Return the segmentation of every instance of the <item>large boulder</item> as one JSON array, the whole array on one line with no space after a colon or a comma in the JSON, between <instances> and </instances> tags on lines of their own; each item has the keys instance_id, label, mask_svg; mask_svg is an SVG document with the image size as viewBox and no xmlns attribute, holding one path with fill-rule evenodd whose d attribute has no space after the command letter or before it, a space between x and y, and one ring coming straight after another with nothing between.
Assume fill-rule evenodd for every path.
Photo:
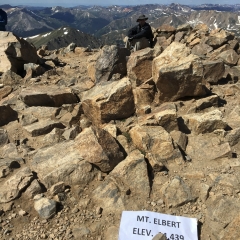
<instances>
[{"instance_id":1,"label":"large boulder","mask_svg":"<svg viewBox=\"0 0 240 240\"><path fill-rule=\"evenodd\" d=\"M150 192L150 186L148 176L147 165L143 155L137 150L133 150L128 156L125 160L118 164L110 174L106 177L105 181L96 188L93 192L93 198L97 203L103 207L104 211L122 211L127 205L128 203L132 204L128 200L128 194L136 194L142 199L148 199ZM141 207L136 204L134 209Z\"/></svg>"},{"instance_id":2,"label":"large boulder","mask_svg":"<svg viewBox=\"0 0 240 240\"><path fill-rule=\"evenodd\" d=\"M134 100L131 83L128 78L124 78L120 80L112 82L107 82L97 85L88 91L84 92L81 99L84 113L88 118L92 122L97 125L111 120L120 119L124 119L130 116L134 113L135 109Z\"/></svg>"},{"instance_id":3,"label":"large boulder","mask_svg":"<svg viewBox=\"0 0 240 240\"><path fill-rule=\"evenodd\" d=\"M159 126L142 126L136 125L138 126L133 127L129 132L134 145L145 154L150 158L150 163L154 169L155 164L160 166L163 165L169 168L177 164L183 164L183 159L181 153L178 147L173 145L173 141L170 135L163 127Z\"/></svg>"},{"instance_id":4,"label":"large boulder","mask_svg":"<svg viewBox=\"0 0 240 240\"><path fill-rule=\"evenodd\" d=\"M203 61L204 74L204 78L207 82L211 83L215 83L216 84L223 76L225 71L224 62L220 59L221 60L211 61L207 60Z\"/></svg>"},{"instance_id":5,"label":"large boulder","mask_svg":"<svg viewBox=\"0 0 240 240\"><path fill-rule=\"evenodd\" d=\"M20 94L20 97L25 104L29 106L46 106L59 107L63 105L64 104L68 104L77 103L78 99L76 95L74 94L70 88L60 88L56 86L50 86L52 87L46 86L38 86L37 88L35 87L29 87L22 90Z\"/></svg>"},{"instance_id":6,"label":"large boulder","mask_svg":"<svg viewBox=\"0 0 240 240\"><path fill-rule=\"evenodd\" d=\"M1 61L0 68L0 73L6 72L7 70L11 70L16 73L23 71L25 62L26 63L37 63L39 58L36 51L36 48L32 45L22 38L20 38L12 33L13 32L8 32L0 31L0 57Z\"/></svg>"},{"instance_id":7,"label":"large boulder","mask_svg":"<svg viewBox=\"0 0 240 240\"><path fill-rule=\"evenodd\" d=\"M146 48L139 51L137 51L131 54L127 63L127 70L129 79L136 82L136 86L138 86L140 85L152 77L152 73L150 69L152 68L153 53L154 53L153 49L149 48Z\"/></svg>"},{"instance_id":8,"label":"large boulder","mask_svg":"<svg viewBox=\"0 0 240 240\"><path fill-rule=\"evenodd\" d=\"M114 74L118 73L123 77L127 74L127 70L126 63L127 65L126 59L126 55L130 55L129 50L124 48L120 48L115 45L109 46L107 45L102 48L99 56L96 62L95 66L96 70L95 75L96 82L107 81L111 79L113 75Z\"/></svg>"},{"instance_id":9,"label":"large boulder","mask_svg":"<svg viewBox=\"0 0 240 240\"><path fill-rule=\"evenodd\" d=\"M173 42L170 46L165 49L164 52L157 57L153 61L153 65L152 69L153 73L153 80L155 81L158 92L158 98L160 102L173 101L183 97L190 96L202 96L206 94L206 91L203 82L203 65L201 59L195 55L191 54L191 50L183 44L177 42Z\"/></svg>"},{"instance_id":10,"label":"large boulder","mask_svg":"<svg viewBox=\"0 0 240 240\"><path fill-rule=\"evenodd\" d=\"M230 49L228 50L227 50L223 52L218 55L218 58L221 58L224 62L226 64L232 66L236 65L239 59L239 55L237 54L235 50L231 49Z\"/></svg>"},{"instance_id":11,"label":"large boulder","mask_svg":"<svg viewBox=\"0 0 240 240\"><path fill-rule=\"evenodd\" d=\"M194 161L197 161L202 165L206 160L208 164L210 160L215 160L228 157L232 157L232 151L230 146L229 143L224 143L216 136L214 136L210 134L206 134L202 135L194 136L189 136L188 139L188 144L186 150L187 155Z\"/></svg>"},{"instance_id":12,"label":"large boulder","mask_svg":"<svg viewBox=\"0 0 240 240\"><path fill-rule=\"evenodd\" d=\"M212 132L217 129L224 129L228 126L226 122L224 121L223 120L223 115L221 111L217 109L210 112L205 113L201 114L201 113L192 114L184 115L183 118L188 128L193 132L197 134L204 133Z\"/></svg>"},{"instance_id":13,"label":"large boulder","mask_svg":"<svg viewBox=\"0 0 240 240\"><path fill-rule=\"evenodd\" d=\"M89 162L99 167L101 171L106 172L111 171L117 164L123 160L125 156L121 151L119 146L115 139L112 137L110 133L102 129L94 127L90 127L85 129L77 136L75 140L78 144L78 150L82 157Z\"/></svg>"},{"instance_id":14,"label":"large boulder","mask_svg":"<svg viewBox=\"0 0 240 240\"><path fill-rule=\"evenodd\" d=\"M182 178L178 177L175 177L174 179L169 182L166 182L162 187L160 190L161 197L162 197L168 207L177 207L193 201L196 199L193 194L189 186L184 182Z\"/></svg>"},{"instance_id":15,"label":"large boulder","mask_svg":"<svg viewBox=\"0 0 240 240\"><path fill-rule=\"evenodd\" d=\"M150 106L154 100L155 94L155 84L153 80L151 79L140 85L140 86L133 89L134 99L135 104L136 108L136 112L138 112L138 113L147 106Z\"/></svg>"},{"instance_id":16,"label":"large boulder","mask_svg":"<svg viewBox=\"0 0 240 240\"><path fill-rule=\"evenodd\" d=\"M92 165L83 159L81 154L78 150L78 142L72 141L65 141L52 146L43 148L37 151L33 158L33 160L31 163L31 169L39 174L38 176L42 183L48 188L57 183L63 181L67 185L72 185L76 184L81 185L85 185L92 181L97 172L93 170ZM48 169L48 171L45 170Z\"/></svg>"}]
</instances>

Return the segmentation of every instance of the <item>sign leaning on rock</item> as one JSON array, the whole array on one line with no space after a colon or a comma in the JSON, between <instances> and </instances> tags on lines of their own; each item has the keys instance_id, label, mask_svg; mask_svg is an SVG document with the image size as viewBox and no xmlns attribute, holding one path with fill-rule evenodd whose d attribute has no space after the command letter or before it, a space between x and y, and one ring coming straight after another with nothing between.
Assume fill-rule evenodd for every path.
<instances>
[{"instance_id":1,"label":"sign leaning on rock","mask_svg":"<svg viewBox=\"0 0 240 240\"><path fill-rule=\"evenodd\" d=\"M178 216L174 216L170 215L153 212L147 211L123 211L120 226L119 232L119 236L118 240L152 240L154 236L160 232L164 234L168 240L198 240L197 233L197 218L190 218Z\"/></svg>"}]
</instances>

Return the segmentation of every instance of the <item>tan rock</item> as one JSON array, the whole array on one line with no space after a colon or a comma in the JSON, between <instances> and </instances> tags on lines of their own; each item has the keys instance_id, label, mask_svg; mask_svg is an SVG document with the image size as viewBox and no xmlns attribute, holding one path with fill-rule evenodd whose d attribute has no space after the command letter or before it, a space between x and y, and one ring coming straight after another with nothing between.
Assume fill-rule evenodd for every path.
<instances>
[{"instance_id":1,"label":"tan rock","mask_svg":"<svg viewBox=\"0 0 240 240\"><path fill-rule=\"evenodd\" d=\"M128 78L124 78L119 81L115 82L108 82L103 85L98 85L94 87L90 90L83 93L81 100L82 100L82 104L84 113L93 123L97 125L107 122L111 120L122 119L126 118L132 115L135 111L134 100L131 83Z\"/></svg>"},{"instance_id":2,"label":"tan rock","mask_svg":"<svg viewBox=\"0 0 240 240\"><path fill-rule=\"evenodd\" d=\"M173 139L178 145L181 149L185 151L186 149L188 138L186 134L180 131L174 130L175 131L171 131L170 134Z\"/></svg>"},{"instance_id":3,"label":"tan rock","mask_svg":"<svg viewBox=\"0 0 240 240\"><path fill-rule=\"evenodd\" d=\"M7 32L1 31L0 34L0 57L1 61L0 68L0 73L6 72L6 71L10 70L16 73L23 71L23 67L24 63L37 63L38 59L38 56L35 47L22 38L20 38L16 36L11 32Z\"/></svg>"},{"instance_id":4,"label":"tan rock","mask_svg":"<svg viewBox=\"0 0 240 240\"><path fill-rule=\"evenodd\" d=\"M0 88L0 100L1 100L9 95L12 91L12 87L8 86L4 86L6 87Z\"/></svg>"},{"instance_id":5,"label":"tan rock","mask_svg":"<svg viewBox=\"0 0 240 240\"><path fill-rule=\"evenodd\" d=\"M226 64L231 66L236 65L239 59L239 56L234 50L230 49L231 50L227 50L219 54L218 57L222 59L224 62Z\"/></svg>"},{"instance_id":6,"label":"tan rock","mask_svg":"<svg viewBox=\"0 0 240 240\"><path fill-rule=\"evenodd\" d=\"M115 139L111 135L111 134L106 131L102 129L92 127L85 129L77 136L76 141L78 144L78 150L82 157L89 162L99 167L101 171L106 172L110 171L125 158L119 147ZM91 151L88 149L91 148Z\"/></svg>"},{"instance_id":7,"label":"tan rock","mask_svg":"<svg viewBox=\"0 0 240 240\"><path fill-rule=\"evenodd\" d=\"M96 71L95 64L97 63L93 62L90 62L87 67L87 71L88 75L92 80L94 82L96 82Z\"/></svg>"},{"instance_id":8,"label":"tan rock","mask_svg":"<svg viewBox=\"0 0 240 240\"><path fill-rule=\"evenodd\" d=\"M211 95L211 96L197 100L195 103L196 108L196 112L203 110L210 107L218 107L219 105L219 99L218 95Z\"/></svg>"},{"instance_id":9,"label":"tan rock","mask_svg":"<svg viewBox=\"0 0 240 240\"><path fill-rule=\"evenodd\" d=\"M163 164L166 166L171 167L171 164L181 164L183 163L183 159L181 154L178 148L173 145L172 139L169 133L160 126L142 126L136 125L138 126L133 127L129 132L134 145L145 154L147 153L151 153L155 160L160 162L159 165Z\"/></svg>"},{"instance_id":10,"label":"tan rock","mask_svg":"<svg viewBox=\"0 0 240 240\"><path fill-rule=\"evenodd\" d=\"M164 50L165 51L153 60L153 80L155 81L158 92L158 98L160 102L173 101L186 96L201 96L206 94L203 84L203 68L201 60L195 55L190 54L190 49L183 44L175 42L173 42L169 47Z\"/></svg>"},{"instance_id":11,"label":"tan rock","mask_svg":"<svg viewBox=\"0 0 240 240\"><path fill-rule=\"evenodd\" d=\"M183 118L185 123L189 129L193 132L197 134L203 133L212 132L217 129L223 129L227 127L227 123L223 121L223 116L221 111L217 109L210 112L205 113L201 114L200 113L184 115Z\"/></svg>"},{"instance_id":12,"label":"tan rock","mask_svg":"<svg viewBox=\"0 0 240 240\"><path fill-rule=\"evenodd\" d=\"M165 183L161 189L160 188L160 193L162 198L168 207L177 207L183 205L196 199L196 197L194 197L189 186L179 177L175 177L174 179L169 182Z\"/></svg>"},{"instance_id":13,"label":"tan rock","mask_svg":"<svg viewBox=\"0 0 240 240\"><path fill-rule=\"evenodd\" d=\"M207 82L211 83L215 83L215 84L223 77L225 70L224 62L222 60L210 61L207 60L203 61L203 66L204 70L203 75L204 73L204 78Z\"/></svg>"},{"instance_id":14,"label":"tan rock","mask_svg":"<svg viewBox=\"0 0 240 240\"><path fill-rule=\"evenodd\" d=\"M39 179L43 182L46 187L50 187L55 184L62 181L67 185L81 184L85 185L92 181L96 174L96 172L93 168L91 164L84 160L81 154L78 150L79 143L76 141L71 140L63 142L41 149L35 154L31 163L31 169L38 173ZM45 170L48 169L48 171Z\"/></svg>"},{"instance_id":15,"label":"tan rock","mask_svg":"<svg viewBox=\"0 0 240 240\"><path fill-rule=\"evenodd\" d=\"M128 194L137 194L140 198L146 199L149 195L150 191L150 187L148 178L147 165L145 161L144 156L137 150L135 150L129 154L129 155L125 160L118 164L101 185L98 186L93 192L93 198L105 211L110 212L114 211L121 212L128 204ZM138 208L137 204L134 208Z\"/></svg>"},{"instance_id":16,"label":"tan rock","mask_svg":"<svg viewBox=\"0 0 240 240\"><path fill-rule=\"evenodd\" d=\"M146 106L151 105L152 101L153 102L155 95L155 84L153 80L151 79L147 81L140 86L133 89L134 99L135 105L137 109L137 114L139 111L139 109L141 109L145 107Z\"/></svg>"},{"instance_id":17,"label":"tan rock","mask_svg":"<svg viewBox=\"0 0 240 240\"><path fill-rule=\"evenodd\" d=\"M220 239L229 240L230 240L239 238L240 234L240 230L239 226L240 222L240 214L236 214L236 215L229 225L224 229L223 237Z\"/></svg>"},{"instance_id":18,"label":"tan rock","mask_svg":"<svg viewBox=\"0 0 240 240\"><path fill-rule=\"evenodd\" d=\"M128 60L127 65L127 75L132 82L134 87L135 83L137 87L152 77L152 72L151 70L152 66L153 54L154 50L150 48L146 48L139 51L137 51L131 54Z\"/></svg>"},{"instance_id":19,"label":"tan rock","mask_svg":"<svg viewBox=\"0 0 240 240\"><path fill-rule=\"evenodd\" d=\"M131 152L126 159L118 164L109 175L110 176L116 178L120 178L129 188L133 193L139 194L143 197L148 197L150 192L150 187L149 183L147 167L147 163L145 162L143 154L141 154L139 150L134 150L136 151Z\"/></svg>"},{"instance_id":20,"label":"tan rock","mask_svg":"<svg viewBox=\"0 0 240 240\"><path fill-rule=\"evenodd\" d=\"M192 171L194 172L184 173L183 175L185 178L190 179L196 179L194 180L199 179L203 179L205 176L204 172L200 171Z\"/></svg>"},{"instance_id":21,"label":"tan rock","mask_svg":"<svg viewBox=\"0 0 240 240\"><path fill-rule=\"evenodd\" d=\"M47 106L58 107L63 105L64 104L78 103L78 100L74 93L73 94L70 88L66 88L62 89L56 86L50 86L52 87L46 86L35 88L37 87L29 87L22 90L20 94L20 98L21 98L23 102L29 106Z\"/></svg>"},{"instance_id":22,"label":"tan rock","mask_svg":"<svg viewBox=\"0 0 240 240\"><path fill-rule=\"evenodd\" d=\"M222 143L220 139L218 137L207 134L209 135L188 136L188 144L186 150L187 156L188 154L193 161L207 162L211 160L215 160L227 157L232 157L232 151L230 147L229 143Z\"/></svg>"},{"instance_id":23,"label":"tan rock","mask_svg":"<svg viewBox=\"0 0 240 240\"><path fill-rule=\"evenodd\" d=\"M102 128L104 129L104 130L108 132L115 138L117 138L117 130L118 130L115 124L108 124Z\"/></svg>"},{"instance_id":24,"label":"tan rock","mask_svg":"<svg viewBox=\"0 0 240 240\"><path fill-rule=\"evenodd\" d=\"M194 46L191 50L192 53L196 55L202 56L207 54L211 52L214 49L207 44L200 42L200 43Z\"/></svg>"},{"instance_id":25,"label":"tan rock","mask_svg":"<svg viewBox=\"0 0 240 240\"><path fill-rule=\"evenodd\" d=\"M166 130L169 132L174 130L178 130L177 113L176 109L165 109L167 110L160 111L156 113L154 113L154 117L156 120L159 126L161 126Z\"/></svg>"}]
</instances>

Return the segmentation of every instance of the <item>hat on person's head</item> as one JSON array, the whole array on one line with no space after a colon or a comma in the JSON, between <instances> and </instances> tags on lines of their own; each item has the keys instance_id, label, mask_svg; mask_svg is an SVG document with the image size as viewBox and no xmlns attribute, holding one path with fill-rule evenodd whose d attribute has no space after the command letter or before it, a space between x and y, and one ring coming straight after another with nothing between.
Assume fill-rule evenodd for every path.
<instances>
[{"instance_id":1,"label":"hat on person's head","mask_svg":"<svg viewBox=\"0 0 240 240\"><path fill-rule=\"evenodd\" d=\"M144 15L140 15L137 20L138 23L139 21L140 20L147 20L148 18Z\"/></svg>"}]
</instances>

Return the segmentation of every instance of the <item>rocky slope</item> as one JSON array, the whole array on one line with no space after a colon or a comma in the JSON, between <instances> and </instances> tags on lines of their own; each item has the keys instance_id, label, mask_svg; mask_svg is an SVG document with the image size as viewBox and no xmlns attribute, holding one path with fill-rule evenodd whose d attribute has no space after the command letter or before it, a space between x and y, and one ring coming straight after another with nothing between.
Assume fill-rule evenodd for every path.
<instances>
[{"instance_id":1,"label":"rocky slope","mask_svg":"<svg viewBox=\"0 0 240 240\"><path fill-rule=\"evenodd\" d=\"M122 210L147 210L170 214L197 218L199 239L235 239L239 238L240 180L240 137L239 80L240 76L239 43L234 34L220 29L209 31L207 25L201 24L192 29L188 24L177 28L165 25L157 28L155 34L156 40L154 48L149 48L131 53L126 49L115 46L105 46L101 49L80 48L73 45L53 51L41 49L37 52L30 44L8 32L0 32L1 77L0 82L0 209L0 239L85 239L110 240L117 239Z\"/></svg>"},{"instance_id":2,"label":"rocky slope","mask_svg":"<svg viewBox=\"0 0 240 240\"><path fill-rule=\"evenodd\" d=\"M66 47L70 44L74 42L78 47L83 47L98 48L102 45L101 41L97 39L93 36L89 34L84 33L78 30L68 27L61 27L61 28L48 32L27 38L24 39L31 43L32 43L37 49L42 46L45 45L50 50L54 50L59 48Z\"/></svg>"}]
</instances>

